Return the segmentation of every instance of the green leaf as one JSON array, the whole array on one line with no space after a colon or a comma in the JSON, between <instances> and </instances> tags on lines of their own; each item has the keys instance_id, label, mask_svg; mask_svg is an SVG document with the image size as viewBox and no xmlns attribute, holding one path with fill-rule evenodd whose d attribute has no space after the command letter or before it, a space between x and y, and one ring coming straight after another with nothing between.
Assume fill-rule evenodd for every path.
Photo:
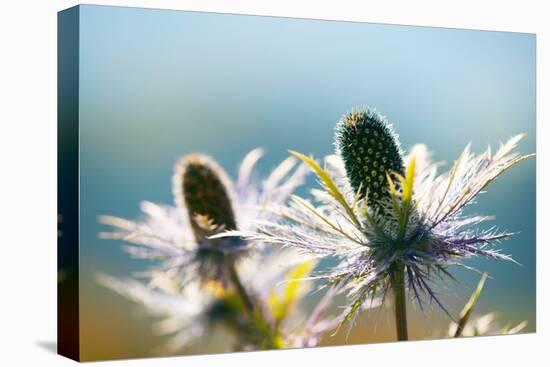
<instances>
[{"instance_id":1,"label":"green leaf","mask_svg":"<svg viewBox=\"0 0 550 367\"><path fill-rule=\"evenodd\" d=\"M280 324L292 311L299 300L301 286L303 281L302 279L308 275L314 267L315 263L314 261L306 261L306 262L299 264L294 267L287 273L285 287L280 297L277 293L273 292L270 297L270 302L273 312L273 314L276 324Z\"/></svg>"},{"instance_id":2,"label":"green leaf","mask_svg":"<svg viewBox=\"0 0 550 367\"><path fill-rule=\"evenodd\" d=\"M324 185L326 190L344 209L349 217L357 227L360 227L360 223L357 218L352 208L347 202L342 194L334 182L331 178L327 170L321 168L315 160L302 154L295 151L289 150L290 153L296 157L301 160L312 168L314 172L319 178Z\"/></svg>"},{"instance_id":3,"label":"green leaf","mask_svg":"<svg viewBox=\"0 0 550 367\"><path fill-rule=\"evenodd\" d=\"M399 176L398 177L401 182L403 189L401 200L402 204L400 220L399 237L401 240L405 233L406 227L408 223L410 211L410 207L412 200L414 183L416 174L415 170L416 162L415 157L412 157L406 171L405 177Z\"/></svg>"},{"instance_id":4,"label":"green leaf","mask_svg":"<svg viewBox=\"0 0 550 367\"><path fill-rule=\"evenodd\" d=\"M487 273L484 273L478 284L476 288L472 294L469 300L461 312L456 331L454 337L456 338L461 336L464 328L468 321L474 307L480 295L485 283L487 277Z\"/></svg>"}]
</instances>

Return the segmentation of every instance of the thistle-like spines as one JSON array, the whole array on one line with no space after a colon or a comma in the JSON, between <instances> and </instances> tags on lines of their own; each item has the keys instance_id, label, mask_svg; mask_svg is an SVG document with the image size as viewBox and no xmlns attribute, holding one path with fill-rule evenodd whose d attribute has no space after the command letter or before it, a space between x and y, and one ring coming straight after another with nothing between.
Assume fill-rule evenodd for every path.
<instances>
[{"instance_id":1,"label":"thistle-like spines","mask_svg":"<svg viewBox=\"0 0 550 367\"><path fill-rule=\"evenodd\" d=\"M344 115L336 125L336 148L344 163L347 176L354 191L361 198L367 198L367 204L373 208L377 208L382 199L389 197L389 185L387 179L387 174L398 173L403 175L404 165L400 145L397 136L388 120L375 110L367 109L363 110L355 110Z\"/></svg>"},{"instance_id":2,"label":"thistle-like spines","mask_svg":"<svg viewBox=\"0 0 550 367\"><path fill-rule=\"evenodd\" d=\"M224 170L214 160L207 156L199 154L191 154L183 157L176 165L173 183L173 188L176 204L187 211L195 239L200 244L207 236L212 235L213 230L237 230L237 225L231 198L232 191L231 182Z\"/></svg>"}]
</instances>

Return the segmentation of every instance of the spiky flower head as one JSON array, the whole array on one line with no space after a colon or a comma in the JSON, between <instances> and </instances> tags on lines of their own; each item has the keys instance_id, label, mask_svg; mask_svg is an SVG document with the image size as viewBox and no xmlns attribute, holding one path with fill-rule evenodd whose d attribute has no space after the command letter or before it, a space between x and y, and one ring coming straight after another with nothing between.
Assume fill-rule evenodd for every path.
<instances>
[{"instance_id":1,"label":"spiky flower head","mask_svg":"<svg viewBox=\"0 0 550 367\"><path fill-rule=\"evenodd\" d=\"M175 164L172 185L175 205L161 205L145 201L141 203L142 218L136 221L110 216L100 216L100 222L113 227L115 231L101 233L101 237L122 240L129 245L124 248L132 255L139 258L161 260L161 270L180 280L183 285L195 279L226 281L229 275L226 264L237 262L244 257L248 256L261 246L236 238L210 238L215 234L230 230L249 230L255 227L254 220L270 218L274 215L265 209L271 205L277 205L285 201L297 186L303 182L307 169L293 158L284 160L264 179L259 180L254 168L263 155L263 151L258 148L249 152L242 161L239 168L237 178L234 182L215 160L203 154L190 154L183 157Z\"/></svg>"},{"instance_id":2,"label":"spiky flower head","mask_svg":"<svg viewBox=\"0 0 550 367\"><path fill-rule=\"evenodd\" d=\"M231 182L222 167L209 157L201 154L191 154L183 157L176 166L173 182L175 201L180 208L186 208L189 215L190 224L197 243L204 242L214 229L221 230L233 230L237 228L236 220L230 195L232 191Z\"/></svg>"},{"instance_id":3,"label":"spiky flower head","mask_svg":"<svg viewBox=\"0 0 550 367\"><path fill-rule=\"evenodd\" d=\"M388 175L396 173L403 174L404 166L399 140L392 127L385 117L375 110L366 109L362 110L355 110L344 115L336 125L336 149L343 161L348 179L353 190L362 198L366 198L369 205L376 207L382 198L389 198Z\"/></svg>"},{"instance_id":4,"label":"spiky flower head","mask_svg":"<svg viewBox=\"0 0 550 367\"><path fill-rule=\"evenodd\" d=\"M187 213L187 218L196 243L198 247L194 258L204 281L221 280L225 283L231 277L233 263L238 257L240 248L244 247L245 243L239 239L235 239L231 242L226 239L208 239L213 235L224 231L237 229L237 225L233 207L233 190L231 182L228 176L221 166L211 158L203 154L194 153L182 157L176 165L173 180L173 192L175 201L182 213Z\"/></svg>"},{"instance_id":5,"label":"spiky flower head","mask_svg":"<svg viewBox=\"0 0 550 367\"><path fill-rule=\"evenodd\" d=\"M490 149L479 155L472 154L468 145L449 171L438 174L439 164L432 163L430 154L424 145L414 146L408 154L401 156L399 145L388 122L372 110L348 113L338 124L337 131L336 155L326 156L324 168L313 159L297 152L290 152L312 167L324 190L312 189L312 201L295 196L290 204L279 209L278 221L264 221L254 232L238 231L232 235L262 242L294 247L317 258L336 258L340 263L317 276L347 294L350 300L343 321L350 320L363 305L376 295L393 289L397 315L397 304L404 306L405 292L394 292L397 288L409 290L422 308L424 295L434 301L447 313L434 288L441 277L452 277L447 268L452 265L464 266L459 260L476 256L483 256L495 259L512 260L510 256L502 254L494 245L512 234L492 228L483 230L476 227L491 217L470 215L464 211L486 187L505 171L530 156L517 153L515 148L522 135L514 136L493 155ZM379 177L383 170L394 170L393 174L385 175L387 188L376 187L361 165L370 169L371 177ZM383 169L373 171L374 162L383 163ZM377 149L369 150L370 138ZM380 198L373 202L373 193L379 193ZM406 322L399 327L406 335ZM373 138L381 139L381 148Z\"/></svg>"},{"instance_id":6,"label":"spiky flower head","mask_svg":"<svg viewBox=\"0 0 550 367\"><path fill-rule=\"evenodd\" d=\"M256 349L315 342L322 328L319 320L313 321L296 336L293 330L282 330L290 315L294 315L293 306L303 294L295 289L296 282L289 283L290 291L283 291L283 296L274 292L274 286L287 279L280 276L296 264L296 253L292 250L292 260L278 258L277 264L284 272L269 268L272 249L259 244L233 237L214 237L227 231L255 229L255 220L269 220L274 216L268 207L281 205L304 179L307 169L294 158L286 158L264 179L258 180L253 169L264 152L260 149L255 149L246 155L241 164L234 186L226 173L213 159L203 155L193 154L184 157L176 164L173 179L174 206L144 202L140 205L144 216L139 222L108 216L100 216L100 222L112 226L116 231L100 234L105 238L118 239L129 243L128 252L139 258L161 260L161 265L147 274L151 280L148 285L133 280L121 281L111 278L100 277L101 283L144 305L155 314L164 314L177 324L180 347L195 336L204 335L210 326L220 321L238 336L231 340L239 343L239 351L251 345ZM181 288L184 292L169 296L156 289L159 277L176 283L169 288ZM199 288L200 295L188 295L187 289ZM173 316L173 304L183 305Z\"/></svg>"}]
</instances>

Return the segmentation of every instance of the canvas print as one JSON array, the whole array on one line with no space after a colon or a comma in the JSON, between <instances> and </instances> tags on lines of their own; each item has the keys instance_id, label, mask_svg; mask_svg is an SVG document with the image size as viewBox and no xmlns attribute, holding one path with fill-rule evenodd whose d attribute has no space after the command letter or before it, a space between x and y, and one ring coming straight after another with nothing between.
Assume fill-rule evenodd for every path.
<instances>
[{"instance_id":1,"label":"canvas print","mask_svg":"<svg viewBox=\"0 0 550 367\"><path fill-rule=\"evenodd\" d=\"M82 5L59 13L59 351L79 361L219 353L528 333L536 332L535 123L535 34L531 34L149 9Z\"/></svg>"}]
</instances>

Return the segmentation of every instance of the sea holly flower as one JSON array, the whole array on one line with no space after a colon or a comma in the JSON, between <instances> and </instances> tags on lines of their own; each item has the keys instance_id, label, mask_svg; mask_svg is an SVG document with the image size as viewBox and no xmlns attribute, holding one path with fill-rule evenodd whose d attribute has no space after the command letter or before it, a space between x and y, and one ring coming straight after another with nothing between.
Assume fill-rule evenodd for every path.
<instances>
[{"instance_id":1,"label":"sea holly flower","mask_svg":"<svg viewBox=\"0 0 550 367\"><path fill-rule=\"evenodd\" d=\"M234 263L254 252L260 246L236 238L210 239L211 235L227 230L250 230L254 228L253 219L269 219L273 215L264 208L269 205L282 204L299 185L303 183L306 170L303 165L297 166L296 158L287 159L278 165L266 179L259 181L254 171L256 164L263 154L262 149L255 149L246 155L239 168L237 180L234 184L225 171L212 158L198 154L191 154L184 157L175 165L173 180L174 205L163 205L145 201L141 203L142 218L136 221L112 216L100 216L99 221L114 228L113 232L104 232L100 234L101 238L123 240L126 244L125 249L134 257L143 259L160 260L160 267L156 268L181 281L182 285L197 279L204 281L214 280L226 283L234 276Z\"/></svg>"},{"instance_id":2,"label":"sea holly flower","mask_svg":"<svg viewBox=\"0 0 550 367\"><path fill-rule=\"evenodd\" d=\"M476 256L512 261L510 256L501 253L494 245L512 234L494 229L477 229L478 225L490 218L466 214L464 209L475 202L475 198L493 181L505 171L528 157L516 153L515 148L522 135L514 136L493 155L490 149L479 155L472 154L468 145L449 171L438 174L438 164L433 164L425 145L415 145L407 155L402 152L397 136L388 120L374 109L353 111L343 116L336 126L336 155L326 157L324 169L313 159L297 152L290 152L311 167L322 185L322 190L312 190L313 202L296 196L288 206L278 208L279 220L262 220L257 231L227 231L224 236L235 236L297 248L303 252L320 258L333 257L340 259L340 264L317 276L347 294L350 300L343 321L348 321L356 316L362 305L378 295L393 295L398 340L407 340L406 301L406 289L412 294L422 308L424 294L447 312L434 290L434 285L440 277L453 277L447 268L453 265L464 266L460 260Z\"/></svg>"},{"instance_id":3,"label":"sea holly flower","mask_svg":"<svg viewBox=\"0 0 550 367\"><path fill-rule=\"evenodd\" d=\"M252 220L260 218L269 219L273 215L265 208L283 203L297 186L302 183L307 170L304 165L298 165L295 158L288 158L275 168L267 178L258 184L254 177L253 168L263 152L257 149L249 153L242 162L235 187L223 169L212 159L204 155L192 154L184 157L176 164L173 182L173 189L176 206L163 206L147 202L142 203L143 219L137 222L110 216L100 217L100 222L114 227L116 231L102 234L103 238L120 239L130 244L126 249L137 258L160 260L160 265L149 273L150 283L144 284L130 280L123 281L112 278L100 278L101 282L118 292L145 305L155 313L166 313L166 307L173 303L183 302L194 306L181 309L193 311L176 317L186 319L198 335L202 334L206 326L220 321L238 334L238 340L245 344L237 346L239 350L251 345L257 348L277 348L292 344L290 336L282 325L293 312L293 304L303 295L290 285L281 297L276 293L265 294L265 290L271 290L280 278L268 278L282 274L266 267L266 257L272 250L266 250L259 244L236 238L215 238L216 234L226 231L251 228ZM168 295L150 287L155 284L160 275L165 279L169 279L184 291L174 295ZM198 285L204 289L205 294L190 302L186 300L188 289ZM308 333L300 332L300 340L309 342L313 339L320 322L316 322L316 328L308 328ZM287 259L279 266L284 269L298 262L295 253L291 262ZM254 272L245 269L248 261L256 261ZM188 332L187 323L181 323L182 331L193 336L195 332ZM272 279L258 286L256 278ZM150 299L157 299L162 304L154 305ZM299 274L304 275L308 272L302 270Z\"/></svg>"}]
</instances>

